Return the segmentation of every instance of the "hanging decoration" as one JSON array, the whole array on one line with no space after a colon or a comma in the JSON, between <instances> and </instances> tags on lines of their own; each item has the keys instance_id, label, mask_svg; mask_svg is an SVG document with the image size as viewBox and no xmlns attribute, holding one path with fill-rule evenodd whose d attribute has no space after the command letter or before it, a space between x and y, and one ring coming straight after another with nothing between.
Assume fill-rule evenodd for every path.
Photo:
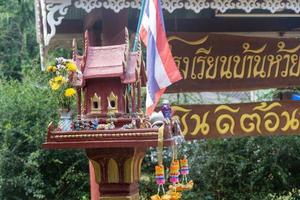
<instances>
[{"instance_id":1,"label":"hanging decoration","mask_svg":"<svg viewBox=\"0 0 300 200\"><path fill-rule=\"evenodd\" d=\"M164 126L171 126L171 121L176 122L176 119L171 118L172 113L170 105L168 101L164 101L161 109L163 113L164 117L164 125L159 128L158 140L157 155L158 164L155 167L155 175L156 183L158 188L157 190L157 194L151 196L151 200L180 200L182 196L182 192L191 190L193 187L193 181L188 179L189 169L187 156L185 154L182 159L178 160L178 146L183 140L181 135L175 137L179 137L175 141L172 147L172 159L169 170L169 175L168 179L170 183L169 187L167 192L165 192L164 185L166 184L165 173L165 169L163 163L163 144ZM175 127L180 129L180 125ZM171 127L167 130L171 130Z\"/></svg>"},{"instance_id":2,"label":"hanging decoration","mask_svg":"<svg viewBox=\"0 0 300 200\"><path fill-rule=\"evenodd\" d=\"M160 193L162 193L164 197L165 195L165 191L164 187L165 181L165 175L163 161L163 140L164 130L164 126L162 126L159 128L158 135L158 140L157 153L157 157L158 163L155 167L155 175L156 183L158 188L157 190L157 194L151 196L151 200L161 200Z\"/></svg>"}]
</instances>

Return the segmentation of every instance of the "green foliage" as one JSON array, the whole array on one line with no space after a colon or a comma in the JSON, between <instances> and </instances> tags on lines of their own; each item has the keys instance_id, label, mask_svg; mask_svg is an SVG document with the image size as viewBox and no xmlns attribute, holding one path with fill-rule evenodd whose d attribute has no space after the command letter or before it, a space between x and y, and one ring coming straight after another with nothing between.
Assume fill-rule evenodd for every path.
<instances>
[{"instance_id":1,"label":"green foliage","mask_svg":"<svg viewBox=\"0 0 300 200\"><path fill-rule=\"evenodd\" d=\"M194 143L189 143L182 146L180 155L189 155L190 168L191 170L189 177L194 180L195 184L193 191L184 193L183 200L194 199L217 200L245 200L249 199L254 200L295 200L300 198L299 187L300 189L300 172L299 168L300 164L300 136L279 136L277 137L256 137L212 140L204 140ZM141 184L141 190L142 198L145 199L156 192L156 188L154 182L154 177L153 164L150 164L149 155L145 158L149 161L144 165L144 170L146 174L142 177ZM167 167L169 162L164 162Z\"/></svg>"},{"instance_id":2,"label":"green foliage","mask_svg":"<svg viewBox=\"0 0 300 200\"><path fill-rule=\"evenodd\" d=\"M0 74L7 79L16 79L20 80L22 76L22 69L30 68L37 63L39 58L35 32L34 4L32 0L12 0L8 1L4 0L0 0L0 59Z\"/></svg>"},{"instance_id":3,"label":"green foliage","mask_svg":"<svg viewBox=\"0 0 300 200\"><path fill-rule=\"evenodd\" d=\"M6 200L59 199L74 200L78 199L83 200L89 199L88 176L88 163L84 152L72 150L68 151L46 150L42 149L47 126L50 121L57 118L58 103L51 95L46 82L48 78L39 70L39 50L36 41L34 11L34 4L32 0L0 0L0 117L0 200ZM282 137L254 137L246 138L202 141L186 144L180 153L189 155L191 173L189 177L195 181L194 191L184 193L184 199L223 200L295 200L300 199L300 155L300 136ZM154 181L154 163L152 159L153 149L147 155L143 163L143 174L140 185L141 193L141 199L149 199L149 195L156 193L156 187ZM180 94L172 98L174 103L204 102L201 96L194 99L195 95ZM68 57L68 51L60 49L51 53L49 61L58 56ZM273 96L268 92L260 95L265 99ZM165 154L167 158L170 152Z\"/></svg>"},{"instance_id":4,"label":"green foliage","mask_svg":"<svg viewBox=\"0 0 300 200\"><path fill-rule=\"evenodd\" d=\"M44 141L47 125L52 119L57 118L57 105L52 96L47 84L45 75L38 71L24 76L22 82L16 81L3 81L0 85L0 158L0 199L6 200L17 199L80 199L88 194L88 162L83 151L56 151L44 150L41 145Z\"/></svg>"},{"instance_id":5,"label":"green foliage","mask_svg":"<svg viewBox=\"0 0 300 200\"><path fill-rule=\"evenodd\" d=\"M191 177L195 177L197 181L198 189L196 196L200 196L204 199L208 198L219 199L269 199L268 194L273 194L276 196L286 193L300 187L299 181L300 171L297 169L300 164L299 151L300 137L252 137L248 138L217 140L201 141L195 152L195 148L190 149L188 154L192 157L190 162L197 165L192 168Z\"/></svg>"}]
</instances>

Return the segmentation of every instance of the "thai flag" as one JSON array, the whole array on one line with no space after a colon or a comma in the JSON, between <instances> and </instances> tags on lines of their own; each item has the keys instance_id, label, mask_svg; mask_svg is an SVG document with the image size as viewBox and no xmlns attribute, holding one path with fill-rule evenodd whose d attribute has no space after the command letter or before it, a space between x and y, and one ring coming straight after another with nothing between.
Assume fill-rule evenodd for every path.
<instances>
[{"instance_id":1,"label":"thai flag","mask_svg":"<svg viewBox=\"0 0 300 200\"><path fill-rule=\"evenodd\" d=\"M159 0L144 0L144 6L141 11L142 13L142 17L140 20L141 24L138 32L143 42L147 48L147 58L146 62L147 72L147 79L148 77L147 86L146 113L151 115L165 90L169 86L173 83L183 78L182 77L175 63L170 50L166 35L162 11Z\"/></svg>"}]
</instances>

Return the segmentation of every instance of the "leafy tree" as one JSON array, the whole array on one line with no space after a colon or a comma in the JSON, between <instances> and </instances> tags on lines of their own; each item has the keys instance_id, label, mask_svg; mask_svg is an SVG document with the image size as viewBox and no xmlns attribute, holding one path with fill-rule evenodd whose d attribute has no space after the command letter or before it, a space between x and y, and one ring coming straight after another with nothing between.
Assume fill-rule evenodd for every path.
<instances>
[{"instance_id":1,"label":"leafy tree","mask_svg":"<svg viewBox=\"0 0 300 200\"><path fill-rule=\"evenodd\" d=\"M39 53L38 46L36 42L35 27L34 2L30 0L12 0L8 1L4 0L0 0L0 58L0 74L7 79L16 79L20 80L22 76L21 69L27 68L31 68L37 61L38 63Z\"/></svg>"},{"instance_id":2,"label":"leafy tree","mask_svg":"<svg viewBox=\"0 0 300 200\"><path fill-rule=\"evenodd\" d=\"M281 136L279 137L256 137L216 140L200 141L197 145L193 144L187 145L186 149L187 153L190 157L191 167L191 176L196 182L196 190L190 195L204 199L269 199L269 195L278 196L286 194L300 187L299 180L300 172L298 168L300 165L300 159L298 155L300 150L299 146L300 140L299 136L291 136L287 137Z\"/></svg>"},{"instance_id":3,"label":"leafy tree","mask_svg":"<svg viewBox=\"0 0 300 200\"><path fill-rule=\"evenodd\" d=\"M6 200L57 199L87 199L89 191L88 184L88 171L87 160L83 151L51 151L42 149L47 125L53 119L57 118L57 101L51 97L50 92L47 88L46 76L39 71L39 52L35 33L34 4L32 0L0 0L0 117L0 199ZM216 140L206 140L184 144L181 154L186 154L190 157L191 178L196 183L193 191L185 193L184 199L227 200L260 200L264 199L293 200L299 199L300 177L300 136L293 136L281 137L256 137ZM142 199L148 199L149 195L156 192L153 174L154 174L153 149L147 155L143 164L143 175L140 188L141 188ZM195 95L185 95L181 94L172 99L177 102L185 102L194 101ZM63 50L53 51L53 56L67 54ZM203 102L203 98L199 97L196 101Z\"/></svg>"},{"instance_id":4,"label":"leafy tree","mask_svg":"<svg viewBox=\"0 0 300 200\"><path fill-rule=\"evenodd\" d=\"M57 118L57 105L51 95L46 82L47 77L39 71L24 75L23 81L3 81L0 85L0 158L0 199L6 200L17 199L80 199L88 194L88 162L83 151L53 151L42 149L42 144L44 141L47 125L52 119Z\"/></svg>"}]
</instances>

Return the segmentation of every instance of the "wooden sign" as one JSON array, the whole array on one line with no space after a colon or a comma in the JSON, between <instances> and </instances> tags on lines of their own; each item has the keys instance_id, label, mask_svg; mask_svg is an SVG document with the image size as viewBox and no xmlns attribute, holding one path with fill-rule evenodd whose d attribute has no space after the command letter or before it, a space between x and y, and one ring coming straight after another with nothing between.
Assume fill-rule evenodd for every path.
<instances>
[{"instance_id":1,"label":"wooden sign","mask_svg":"<svg viewBox=\"0 0 300 200\"><path fill-rule=\"evenodd\" d=\"M175 33L170 35L168 39L171 46L173 55L176 63L178 65L183 76L183 80L179 81L168 88L167 92L184 92L207 91L216 91L245 90L263 88L276 88L300 85L300 39L262 38L264 37L249 37L232 35L218 34L182 33Z\"/></svg>"},{"instance_id":2,"label":"wooden sign","mask_svg":"<svg viewBox=\"0 0 300 200\"><path fill-rule=\"evenodd\" d=\"M300 134L300 102L296 101L275 101L271 102L252 103L236 104L214 105L197 105L177 106L173 106L174 116L180 120L183 133L187 139L217 138L246 136L263 135L265 136L270 135L283 135Z\"/></svg>"}]
</instances>

